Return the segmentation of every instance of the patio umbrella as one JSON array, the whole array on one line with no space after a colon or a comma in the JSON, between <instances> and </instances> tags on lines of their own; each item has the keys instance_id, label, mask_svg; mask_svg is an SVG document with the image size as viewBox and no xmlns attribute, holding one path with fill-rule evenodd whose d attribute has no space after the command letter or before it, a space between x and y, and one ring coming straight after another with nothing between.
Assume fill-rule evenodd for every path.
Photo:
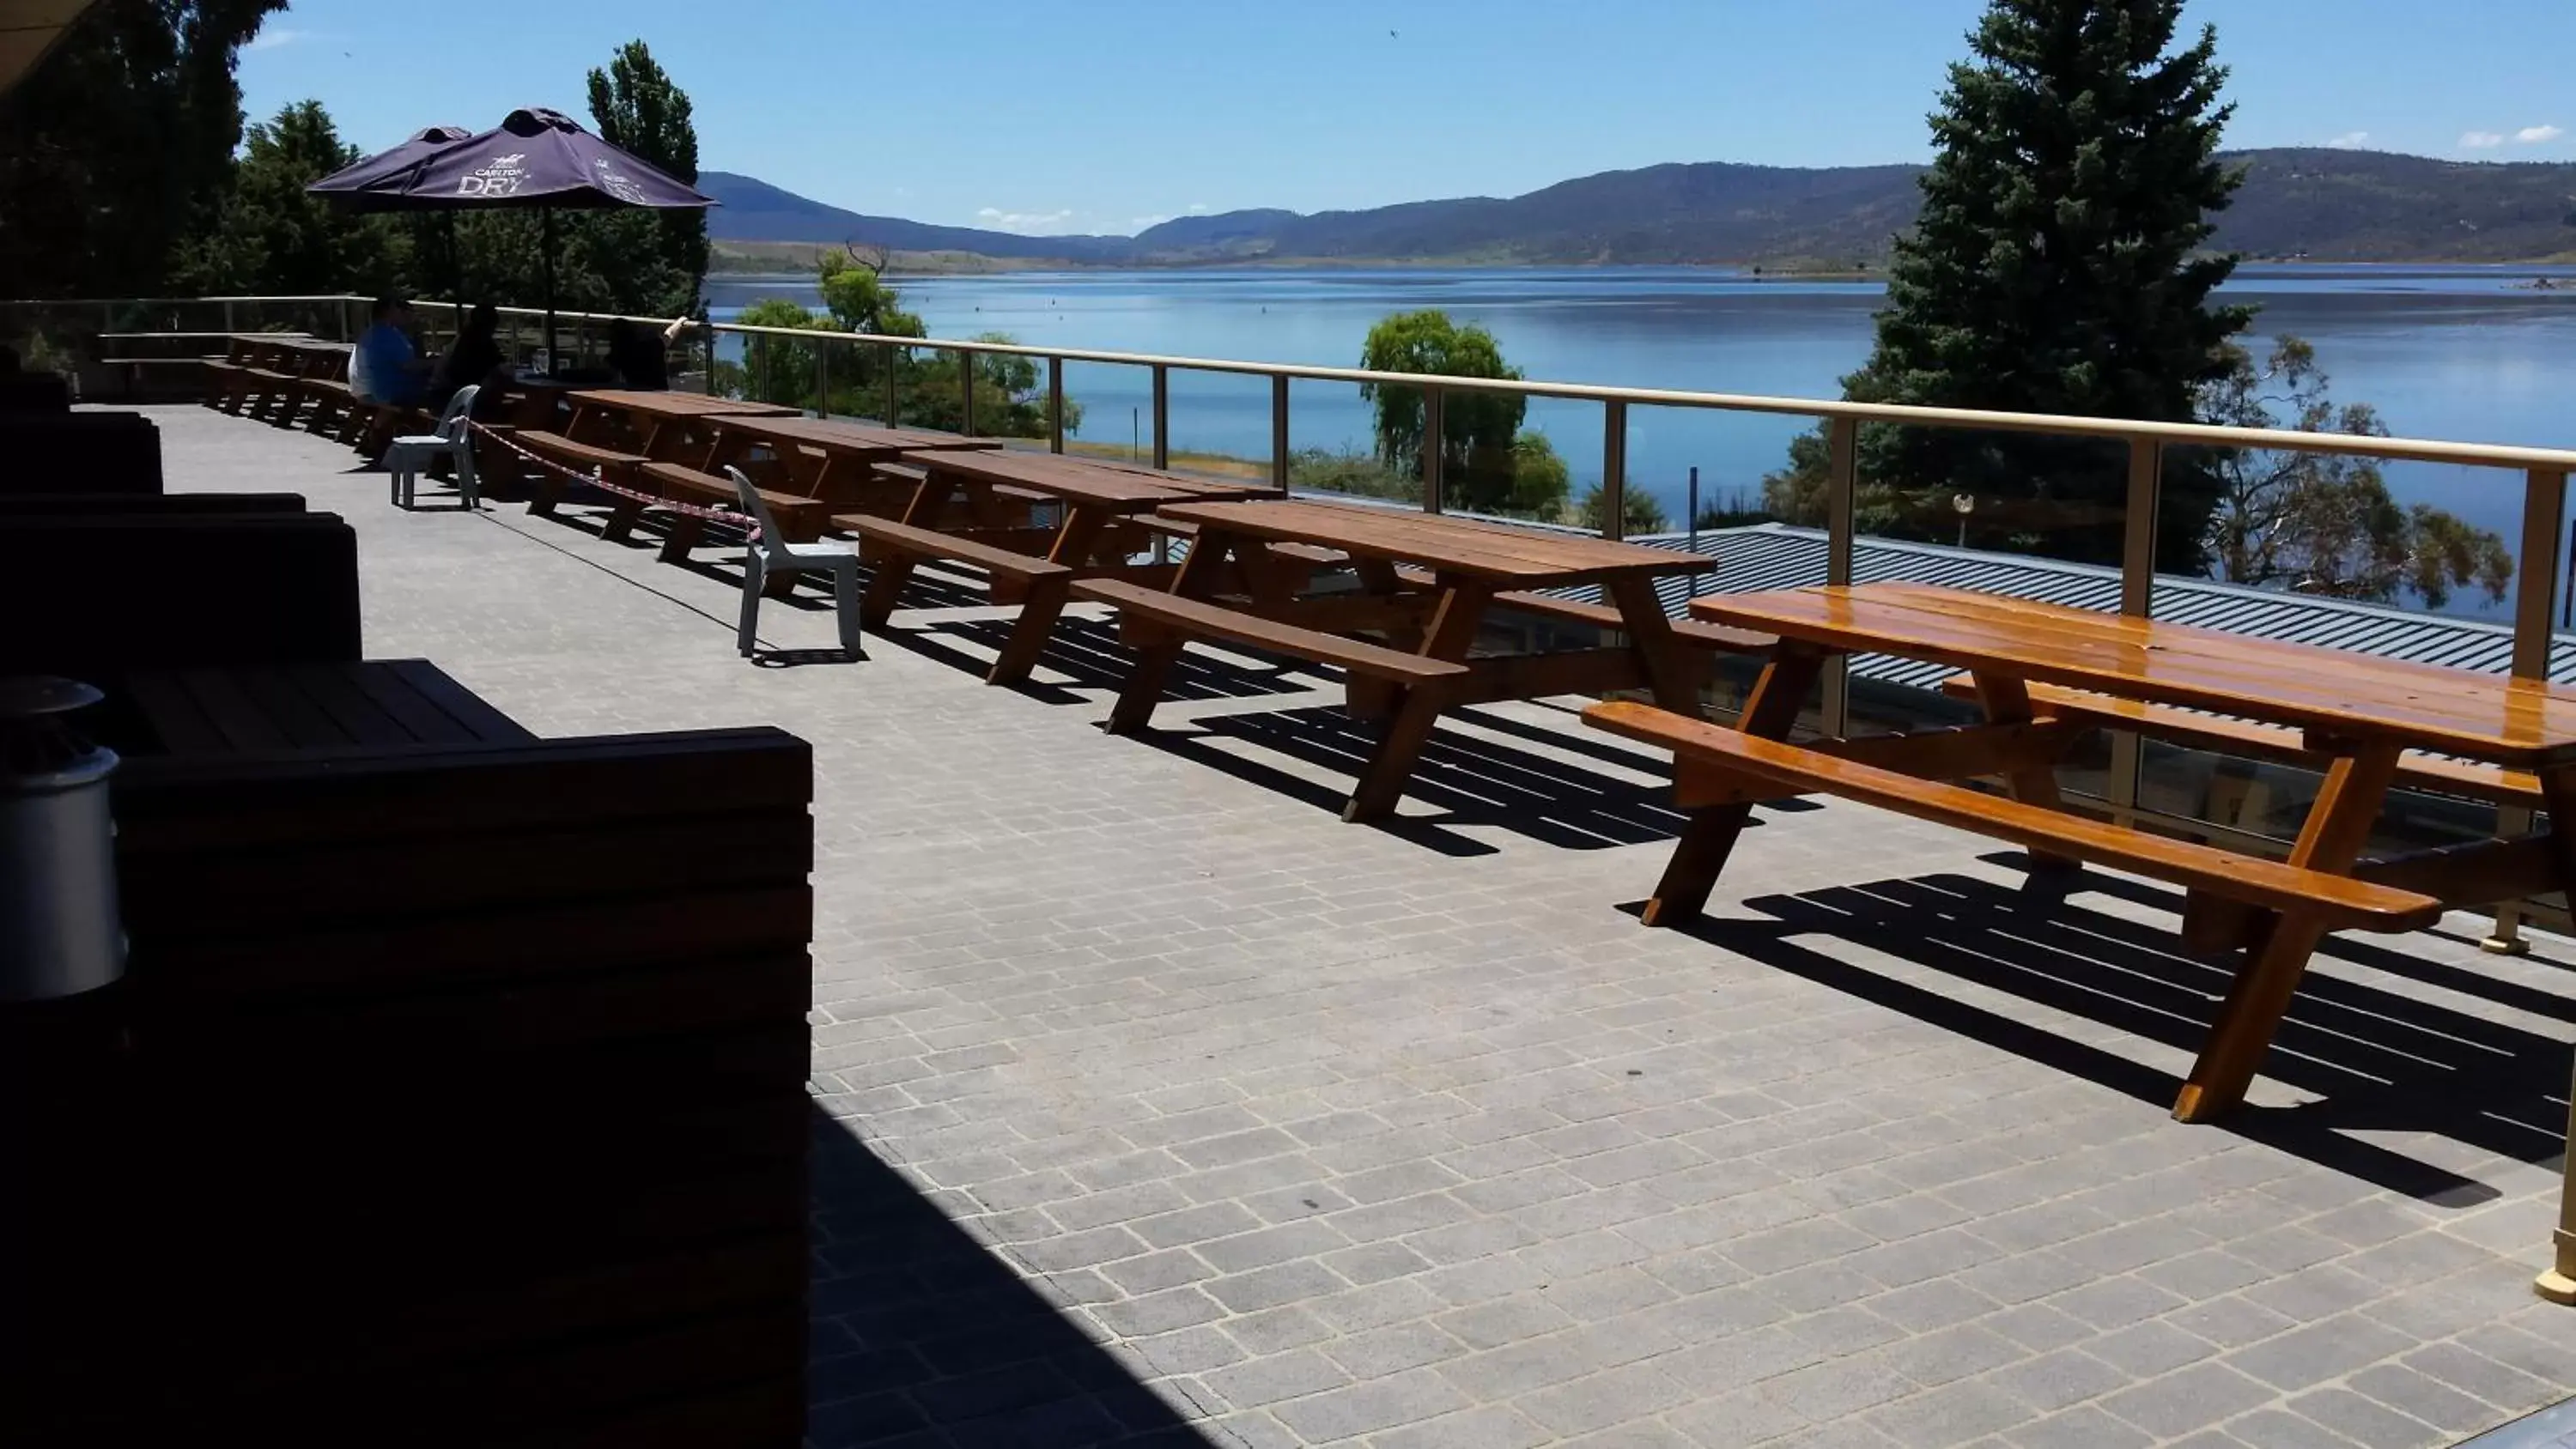
<instances>
[{"instance_id":1,"label":"patio umbrella","mask_svg":"<svg viewBox=\"0 0 2576 1449\"><path fill-rule=\"evenodd\" d=\"M359 210L394 209L380 205L371 205L367 188L393 180L452 145L472 138L473 134L461 127L434 126L423 129L389 150L363 159L308 186L308 192L333 197Z\"/></svg>"},{"instance_id":2,"label":"patio umbrella","mask_svg":"<svg viewBox=\"0 0 2576 1449\"><path fill-rule=\"evenodd\" d=\"M560 112L539 108L514 110L498 128L443 145L425 146L418 158L349 188L330 188L335 176L308 188L364 210L419 210L538 209L543 220L543 279L546 352L553 357L555 326L555 210L622 208L686 209L713 206L716 202L637 158L597 138Z\"/></svg>"}]
</instances>

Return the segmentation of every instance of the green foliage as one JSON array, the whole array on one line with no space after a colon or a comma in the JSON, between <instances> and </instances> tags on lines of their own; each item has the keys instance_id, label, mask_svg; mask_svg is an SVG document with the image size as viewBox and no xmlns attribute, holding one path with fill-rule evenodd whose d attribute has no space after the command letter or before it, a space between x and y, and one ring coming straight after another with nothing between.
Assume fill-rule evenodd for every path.
<instances>
[{"instance_id":1,"label":"green foliage","mask_svg":"<svg viewBox=\"0 0 2576 1449\"><path fill-rule=\"evenodd\" d=\"M1554 518L1564 512L1570 489L1569 469L1543 433L1523 429L1514 437L1511 448L1510 488L1498 511L1510 516L1543 519Z\"/></svg>"},{"instance_id":2,"label":"green foliage","mask_svg":"<svg viewBox=\"0 0 2576 1449\"><path fill-rule=\"evenodd\" d=\"M2226 118L2213 30L2173 50L2182 0L1992 0L1931 119L1938 155L1921 180L1923 206L1914 230L1897 241L1873 357L1843 384L1855 401L2170 421L2190 419L2199 388L2227 371L2221 345L2250 321L2250 310L2209 301L2235 260L2202 251L2242 178L2215 159ZM2086 439L1874 426L1862 430L1860 464L1887 532L1947 539L1959 530L1948 501L1963 495L1979 503L1966 531L1969 542L2110 563L2121 556L2125 451ZM2217 486L2204 470L2171 470L2162 491L2157 564L2168 571L2196 572ZM1790 469L1766 481L1766 499L1785 516L1806 512L1820 492L1824 447L1815 436L1793 449Z\"/></svg>"},{"instance_id":3,"label":"green foliage","mask_svg":"<svg viewBox=\"0 0 2576 1449\"><path fill-rule=\"evenodd\" d=\"M617 301L605 310L669 316L695 310L708 268L709 245L704 211L615 210L588 214L576 220L588 267ZM593 69L587 76L589 105L598 136L683 182L694 184L698 175L698 146L689 96L673 83L640 38L620 47L605 70Z\"/></svg>"},{"instance_id":4,"label":"green foliage","mask_svg":"<svg viewBox=\"0 0 2576 1449\"><path fill-rule=\"evenodd\" d=\"M2218 453L2212 463L2221 487L2206 547L2216 577L2237 582L2288 587L2296 591L2387 602L2408 591L2438 610L2454 589L2476 585L2494 602L2503 599L2515 567L2501 538L2423 503L2403 508L2389 495L2378 460L2342 455L2238 448ZM2210 422L2236 426L2385 437L2387 430L2370 404L2334 402L2310 343L2285 333L2261 362L2241 346L2227 348L2228 372L2203 388L2202 411Z\"/></svg>"},{"instance_id":5,"label":"green foliage","mask_svg":"<svg viewBox=\"0 0 2576 1449\"><path fill-rule=\"evenodd\" d=\"M829 412L841 415L882 417L885 397L885 352L862 344L755 335L747 340L744 362L719 365L715 381L718 392L815 411L818 383L828 391ZM1049 433L1047 397L1038 360L1024 356L979 354L972 357L973 432L983 436L1044 437ZM924 357L905 352L893 354L902 424L960 432L967 429L959 353L943 352ZM837 311L820 314L792 301L772 298L755 301L736 320L745 326L833 332L851 330ZM894 291L877 284L885 316L911 327L889 335L922 336L919 320L901 311ZM1083 409L1069 397L1064 403L1067 434L1078 429ZM1006 334L988 333L972 340L1009 344ZM844 288L840 302L847 304L856 293Z\"/></svg>"},{"instance_id":6,"label":"green foliage","mask_svg":"<svg viewBox=\"0 0 2576 1449\"><path fill-rule=\"evenodd\" d=\"M1387 499L1419 504L1422 496L1420 477L1387 466L1374 454L1357 450L1310 448L1293 452L1290 462L1290 485L1293 490L1328 492L1360 497Z\"/></svg>"},{"instance_id":7,"label":"green foliage","mask_svg":"<svg viewBox=\"0 0 2576 1449\"><path fill-rule=\"evenodd\" d=\"M878 268L864 264L847 254L826 254L820 258L819 287L834 323L844 331L919 338L927 335L921 318L901 308L898 293L884 282Z\"/></svg>"},{"instance_id":8,"label":"green foliage","mask_svg":"<svg viewBox=\"0 0 2576 1449\"><path fill-rule=\"evenodd\" d=\"M1440 449L1444 504L1462 511L1505 512L1512 510L1517 483L1513 446L1526 410L1525 399L1513 393L1444 391ZM1364 344L1361 367L1376 371L1517 380L1522 374L1505 363L1493 335L1481 326L1457 327L1444 312L1434 309L1389 315L1373 326ZM1422 391L1402 386L1363 384L1359 392L1373 407L1378 456L1385 467L1420 478L1426 403Z\"/></svg>"},{"instance_id":9,"label":"green foliage","mask_svg":"<svg viewBox=\"0 0 2576 1449\"><path fill-rule=\"evenodd\" d=\"M99 0L75 21L54 51L0 100L0 273L11 296L27 297L168 295L190 238L210 226L242 134L241 96L233 75L236 52L285 0Z\"/></svg>"},{"instance_id":10,"label":"green foliage","mask_svg":"<svg viewBox=\"0 0 2576 1449\"><path fill-rule=\"evenodd\" d=\"M1670 520L1660 502L1651 494L1631 488L1622 491L1622 537L1665 532L1670 526ZM1592 530L1604 531L1608 517L1606 490L1597 485L1586 491L1579 505L1571 511L1570 521Z\"/></svg>"},{"instance_id":11,"label":"green foliage","mask_svg":"<svg viewBox=\"0 0 2576 1449\"><path fill-rule=\"evenodd\" d=\"M1001 437L1043 437L1048 435L1047 399L1037 359L1014 355L973 354L968 360L950 351L910 363L901 398L904 424ZM974 396L972 429L967 428L960 361L970 360ZM1065 429L1069 434L1079 427L1081 407L1068 397L1065 401ZM1014 341L1005 333L983 333L970 340L1003 343Z\"/></svg>"},{"instance_id":12,"label":"green foliage","mask_svg":"<svg viewBox=\"0 0 2576 1449\"><path fill-rule=\"evenodd\" d=\"M252 125L228 195L218 204L214 228L192 245L180 275L191 291L272 295L377 294L401 289L412 266L410 232L393 217L352 213L305 191L310 184L360 159L358 150L342 141L320 102L309 100L283 107L269 122Z\"/></svg>"}]
</instances>

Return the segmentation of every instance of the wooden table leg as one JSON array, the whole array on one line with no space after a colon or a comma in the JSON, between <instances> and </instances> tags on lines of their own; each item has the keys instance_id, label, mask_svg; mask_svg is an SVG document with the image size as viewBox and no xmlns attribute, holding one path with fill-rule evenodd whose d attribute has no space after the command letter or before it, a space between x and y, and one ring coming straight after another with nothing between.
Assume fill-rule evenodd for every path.
<instances>
[{"instance_id":1,"label":"wooden table leg","mask_svg":"<svg viewBox=\"0 0 2576 1449\"><path fill-rule=\"evenodd\" d=\"M1345 822L1364 822L1382 818L1393 811L1447 701L1444 691L1416 685L1403 691L1377 747L1345 809ZM1482 581L1444 580L1441 596L1417 653L1426 657L1454 662L1464 661L1475 642L1478 624L1494 590Z\"/></svg>"},{"instance_id":2,"label":"wooden table leg","mask_svg":"<svg viewBox=\"0 0 2576 1449\"><path fill-rule=\"evenodd\" d=\"M2206 1122L2241 1103L2324 931L2316 915L2294 911L2273 917L2259 933L2221 1006L2215 1024L2173 1108L2173 1117L2185 1122ZM2380 814L2401 753L2395 743L2373 741L2333 760L2289 860L2292 865L2338 874L2349 873Z\"/></svg>"},{"instance_id":3,"label":"wooden table leg","mask_svg":"<svg viewBox=\"0 0 2576 1449\"><path fill-rule=\"evenodd\" d=\"M897 605L916 563L910 553L886 551L875 560L861 604L862 628L883 629ZM944 506L950 489L931 471L916 486L898 521L916 525L926 517L935 517Z\"/></svg>"},{"instance_id":4,"label":"wooden table leg","mask_svg":"<svg viewBox=\"0 0 2576 1449\"><path fill-rule=\"evenodd\" d=\"M2035 716L2025 682L2019 678L1980 671L1973 676L1983 711L1990 724L2028 724ZM2011 772L2006 778L2011 795L2017 801L2053 810L2064 809L2053 765L2043 764ZM2035 870L2070 871L2080 869L2080 862L2034 850L2027 852Z\"/></svg>"},{"instance_id":5,"label":"wooden table leg","mask_svg":"<svg viewBox=\"0 0 2576 1449\"><path fill-rule=\"evenodd\" d=\"M1024 681L1041 655L1067 600L1070 577L1062 573L1032 580L1027 587L1018 619L987 676L987 684L1015 684ZM1093 507L1068 505L1047 558L1073 569L1088 565L1093 549L1111 517Z\"/></svg>"},{"instance_id":6,"label":"wooden table leg","mask_svg":"<svg viewBox=\"0 0 2576 1449\"><path fill-rule=\"evenodd\" d=\"M1145 728L1160 699L1171 671L1187 641L1176 632L1164 632L1160 636L1134 645L1135 662L1107 723L1108 733L1135 733ZM1228 556L1239 544L1232 536L1202 529L1174 577L1171 592L1185 597L1206 598L1212 593Z\"/></svg>"},{"instance_id":7,"label":"wooden table leg","mask_svg":"<svg viewBox=\"0 0 2576 1449\"><path fill-rule=\"evenodd\" d=\"M1699 916L1754 807L1747 803L1705 807L1693 812L1640 919L1648 926L1676 925ZM1748 697L1739 726L1746 734L1769 739L1786 739L1793 730L1805 702L1821 674L1826 655L1785 641L1775 652Z\"/></svg>"},{"instance_id":8,"label":"wooden table leg","mask_svg":"<svg viewBox=\"0 0 2576 1449\"><path fill-rule=\"evenodd\" d=\"M1706 670L1696 662L1706 657L1680 643L1649 579L1632 575L1614 579L1607 585L1610 598L1619 609L1630 646L1638 655L1650 689L1659 707L1695 720L1703 717L1700 681Z\"/></svg>"},{"instance_id":9,"label":"wooden table leg","mask_svg":"<svg viewBox=\"0 0 2576 1449\"><path fill-rule=\"evenodd\" d=\"M1397 705L1397 688L1388 681L1350 674L1345 680L1345 707L1356 719L1379 720L1391 717ZM1389 598L1406 590L1401 576L1393 563L1383 558L1353 557L1351 566L1364 594ZM1420 626L1409 626L1388 632L1389 646L1411 652L1421 650L1425 636Z\"/></svg>"}]
</instances>

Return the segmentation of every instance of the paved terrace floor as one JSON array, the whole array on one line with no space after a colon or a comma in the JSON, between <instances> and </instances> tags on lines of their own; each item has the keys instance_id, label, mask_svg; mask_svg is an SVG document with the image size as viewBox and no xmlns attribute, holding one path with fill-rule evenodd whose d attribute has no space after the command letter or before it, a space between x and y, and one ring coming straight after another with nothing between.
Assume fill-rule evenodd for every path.
<instances>
[{"instance_id":1,"label":"paved terrace floor","mask_svg":"<svg viewBox=\"0 0 2576 1449\"><path fill-rule=\"evenodd\" d=\"M2559 1400L2576 1380L2576 1311L2540 1304L2527 1285L2548 1254L2576 995L2565 941L2518 962L2479 955L2475 927L2331 946L2313 972L2251 1107L2228 1127L2180 1127L2166 1109L2224 977L2173 949L2174 896L2106 875L2061 907L2028 898L1983 841L1846 805L1765 811L1703 932L1649 933L1627 914L1660 869L1672 828L1655 766L1539 707L1489 710L1442 734L1400 826L1379 831L1336 820L1351 744L1315 675L1205 660L1151 742L1104 736L1112 633L1084 625L1026 693L987 689L966 666L993 647L990 610L899 614L914 636L841 664L819 599L767 611L764 638L807 662L755 668L734 655L732 556L710 548L693 571L522 511L398 513L342 448L246 419L157 409L174 489L297 489L359 531L369 654L427 656L542 735L777 723L814 743L818 769L813 1094L818 1113L811 1437L817 1445L1536 1446L2437 1446Z\"/></svg>"}]
</instances>

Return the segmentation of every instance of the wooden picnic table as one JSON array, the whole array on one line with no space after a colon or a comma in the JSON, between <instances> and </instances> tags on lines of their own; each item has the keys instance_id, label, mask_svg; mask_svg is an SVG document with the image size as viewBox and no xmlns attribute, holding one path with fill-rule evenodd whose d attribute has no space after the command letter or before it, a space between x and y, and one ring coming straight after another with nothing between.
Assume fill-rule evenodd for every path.
<instances>
[{"instance_id":1,"label":"wooden picnic table","mask_svg":"<svg viewBox=\"0 0 2576 1449\"><path fill-rule=\"evenodd\" d=\"M1130 549L1142 536L1122 522L1178 502L1276 497L1266 483L1223 480L1073 459L1058 455L943 446L900 455L923 474L899 518L857 513L833 515L832 524L856 535L876 568L861 608L865 626L884 627L917 560L958 559L984 567L994 580L997 603L1018 597L1022 614L986 679L1004 685L1024 680L1043 650L1075 580L1147 576L1167 566L1130 564ZM1051 525L1030 526L1025 500L1032 495L1059 505L1060 515ZM961 523L950 507L962 494L966 505Z\"/></svg>"},{"instance_id":2,"label":"wooden picnic table","mask_svg":"<svg viewBox=\"0 0 2576 1449\"><path fill-rule=\"evenodd\" d=\"M1655 577L1706 569L1706 556L1570 534L1391 508L1302 500L1170 505L1161 516L1196 528L1196 543L1161 601L1127 588L1077 588L1077 595L1111 603L1144 628L1136 665L1112 717L1112 730L1143 729L1187 637L1218 637L1339 665L1349 671L1352 712L1387 719L1386 729L1345 810L1346 820L1371 820L1392 812L1441 711L1471 703L1644 688L1668 709L1696 714L1706 661L1694 644L1725 644L1714 633L1689 641L1678 634L1652 588ZM1470 658L1483 619L1491 606L1551 608L1541 590L1599 584L1611 604L1590 616L1625 636L1621 645ZM1350 559L1359 592L1299 597L1287 585L1282 549L1330 550ZM1334 642L1362 630L1385 631L1393 647ZM1215 602L1232 575L1247 594L1240 602Z\"/></svg>"},{"instance_id":3,"label":"wooden picnic table","mask_svg":"<svg viewBox=\"0 0 2576 1449\"><path fill-rule=\"evenodd\" d=\"M806 417L720 415L711 420L712 437L700 471L714 473L727 465L739 466L758 483L837 506L900 514L911 497L914 482L880 477L877 465L899 461L906 453L998 449L1002 440L924 429L882 427L843 420ZM765 470L754 465L752 453L768 452L777 466Z\"/></svg>"},{"instance_id":4,"label":"wooden picnic table","mask_svg":"<svg viewBox=\"0 0 2576 1449\"><path fill-rule=\"evenodd\" d=\"M711 438L710 420L723 417L801 417L797 408L694 393L619 389L583 389L568 394L574 412L564 434L573 441L597 447L614 447L660 462L697 466Z\"/></svg>"},{"instance_id":5,"label":"wooden picnic table","mask_svg":"<svg viewBox=\"0 0 2576 1449\"><path fill-rule=\"evenodd\" d=\"M2526 800L2561 821L2576 815L2576 689L1912 583L1884 583L1704 597L1691 603L1698 618L1779 635L1781 643L1745 705L1740 731L1659 719L1633 706L1596 706L1587 717L1611 731L1676 747L1681 801L1695 813L1646 911L1649 924L1669 924L1701 910L1756 799L1815 792L1838 794L2023 844L2043 868L2088 860L2186 886L2185 931L2194 945L2241 949L2238 974L2173 1110L2184 1121L2204 1121L2241 1102L2318 942L2333 929L2405 931L2431 924L2444 908L2486 905L2567 888L2576 877L2569 839L2553 833L2370 861L2362 856L2391 784ZM2081 733L2103 727L2312 763L2325 777L2286 863L2066 813L2052 768ZM1987 725L1794 746L1785 742L1827 657L1862 652L1925 660L1965 671L1957 688L1981 699ZM2006 800L1945 781L2002 776L2014 797Z\"/></svg>"}]
</instances>

